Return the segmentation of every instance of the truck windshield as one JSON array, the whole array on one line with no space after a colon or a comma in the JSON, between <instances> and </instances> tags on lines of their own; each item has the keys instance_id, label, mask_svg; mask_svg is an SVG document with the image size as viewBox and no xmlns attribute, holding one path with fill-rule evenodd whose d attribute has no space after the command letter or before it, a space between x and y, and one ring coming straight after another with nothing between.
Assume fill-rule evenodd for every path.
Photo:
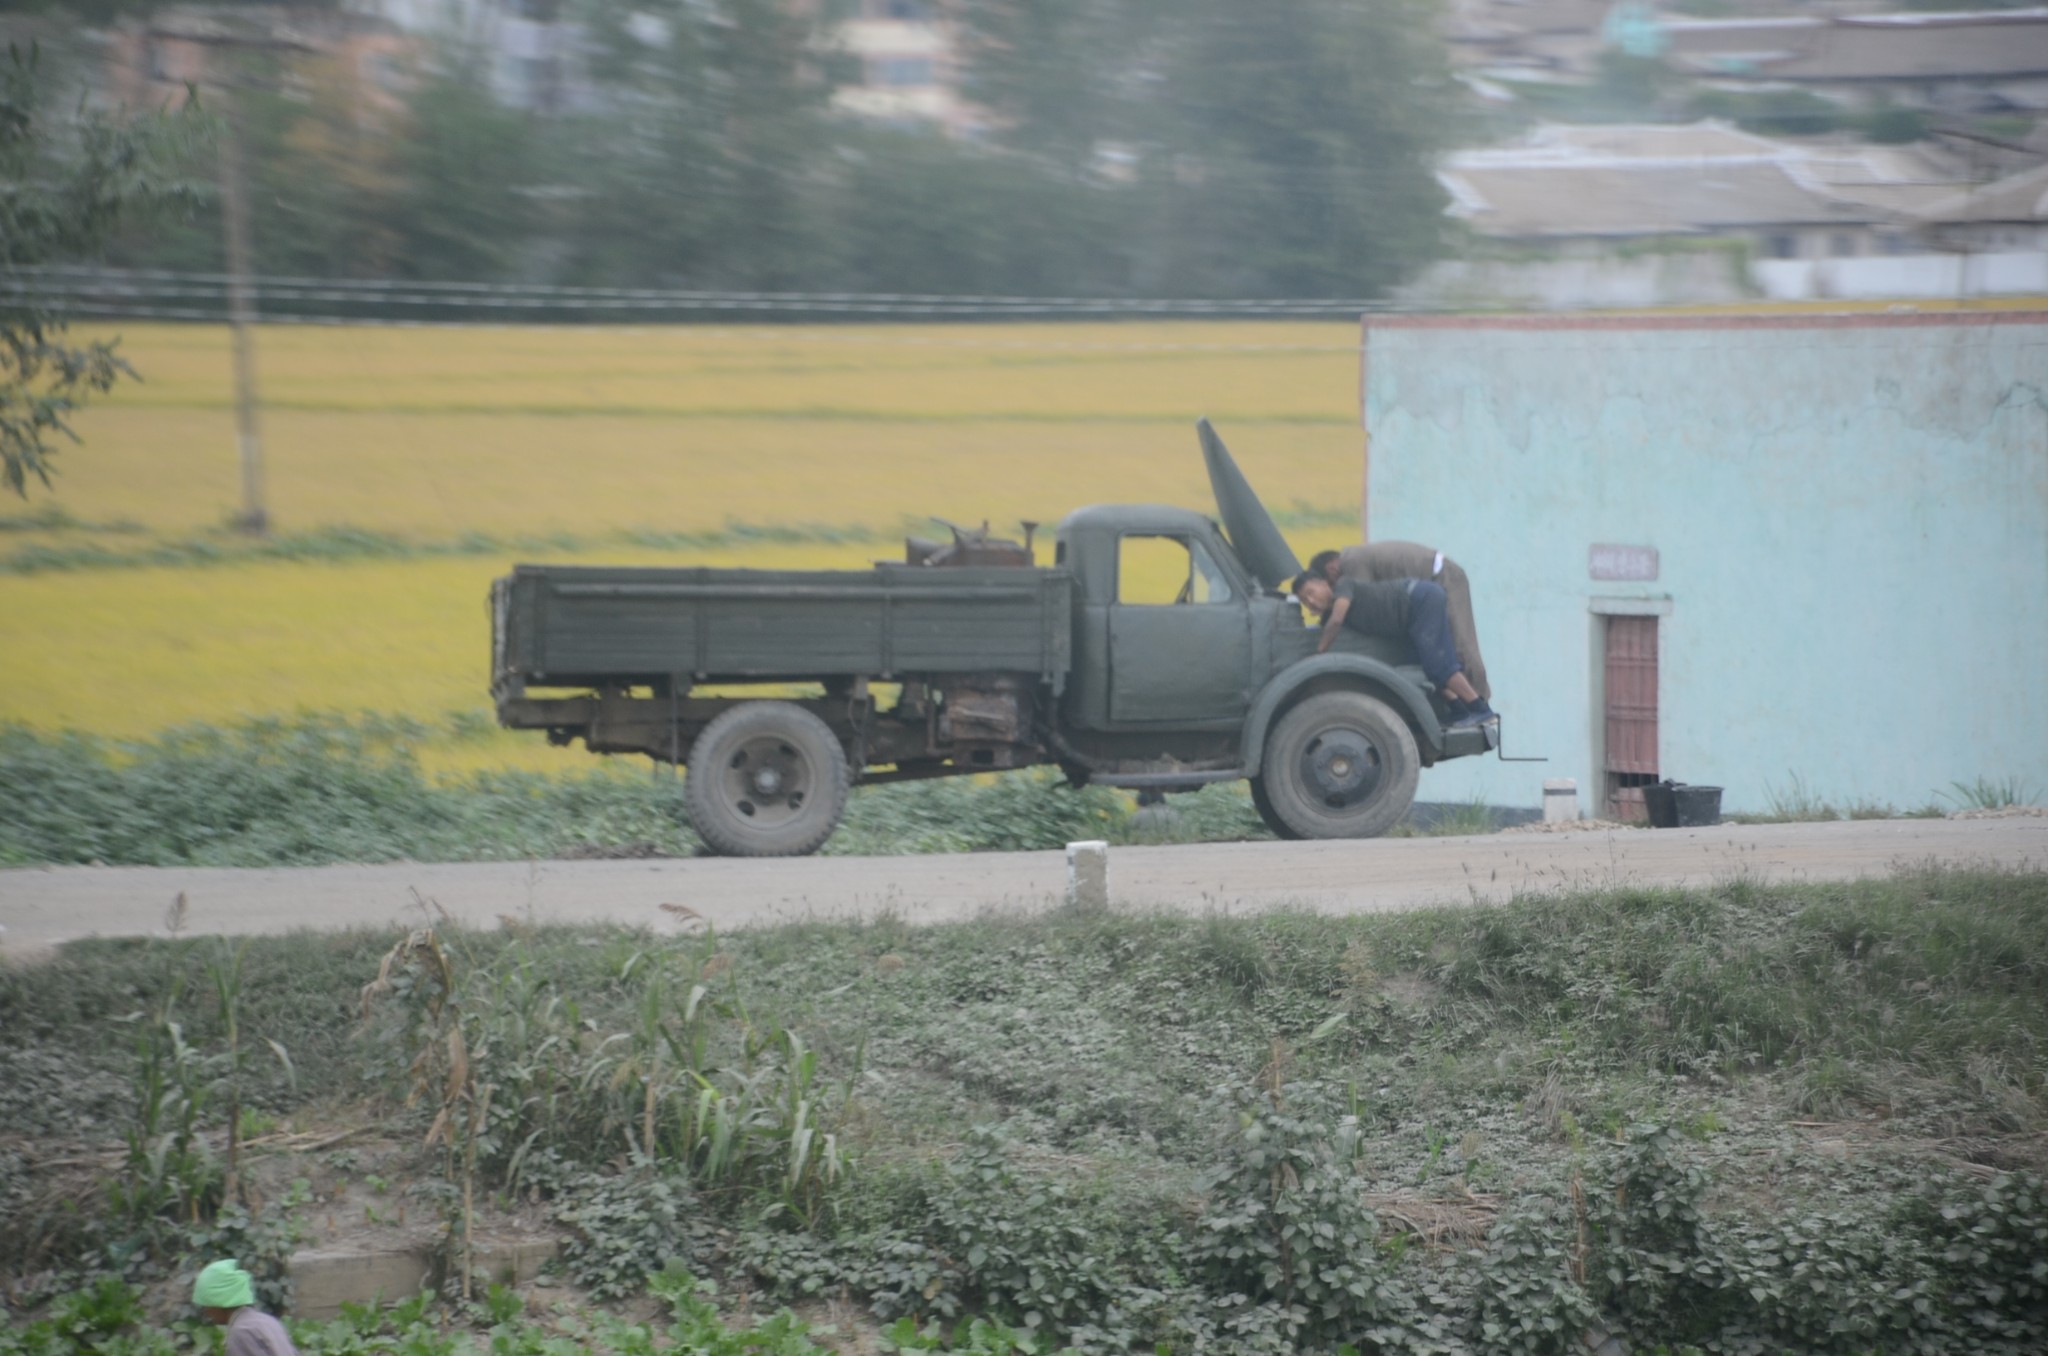
<instances>
[{"instance_id":1,"label":"truck windshield","mask_svg":"<svg viewBox=\"0 0 2048 1356\"><path fill-rule=\"evenodd\" d=\"M1190 543L1190 552L1193 568L1193 601L1199 603L1225 602L1233 600L1235 595L1229 578L1223 569L1199 543Z\"/></svg>"}]
</instances>

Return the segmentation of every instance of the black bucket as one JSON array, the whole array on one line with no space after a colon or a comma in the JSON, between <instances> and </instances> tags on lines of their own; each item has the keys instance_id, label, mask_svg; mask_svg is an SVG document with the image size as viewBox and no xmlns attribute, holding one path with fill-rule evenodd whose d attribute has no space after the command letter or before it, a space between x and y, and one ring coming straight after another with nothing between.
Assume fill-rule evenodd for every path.
<instances>
[{"instance_id":1,"label":"black bucket","mask_svg":"<svg viewBox=\"0 0 2048 1356\"><path fill-rule=\"evenodd\" d=\"M1723 788L1716 786L1693 786L1667 780L1642 787L1647 819L1653 828L1697 827L1710 826L1720 823L1720 799Z\"/></svg>"},{"instance_id":2,"label":"black bucket","mask_svg":"<svg viewBox=\"0 0 2048 1356\"><path fill-rule=\"evenodd\" d=\"M1676 827L1701 827L1715 825L1721 823L1720 804L1722 788L1717 786L1674 786L1672 793L1675 807Z\"/></svg>"}]
</instances>

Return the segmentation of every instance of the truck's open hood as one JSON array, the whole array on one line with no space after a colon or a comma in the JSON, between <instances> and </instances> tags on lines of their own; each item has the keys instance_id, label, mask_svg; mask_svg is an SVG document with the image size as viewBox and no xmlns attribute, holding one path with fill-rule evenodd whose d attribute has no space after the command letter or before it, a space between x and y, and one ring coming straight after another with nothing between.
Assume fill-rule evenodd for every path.
<instances>
[{"instance_id":1,"label":"truck's open hood","mask_svg":"<svg viewBox=\"0 0 2048 1356\"><path fill-rule=\"evenodd\" d=\"M1281 590L1301 571L1300 563L1208 420L1202 417L1197 427L1216 505L1227 536L1242 562L1262 585Z\"/></svg>"}]
</instances>

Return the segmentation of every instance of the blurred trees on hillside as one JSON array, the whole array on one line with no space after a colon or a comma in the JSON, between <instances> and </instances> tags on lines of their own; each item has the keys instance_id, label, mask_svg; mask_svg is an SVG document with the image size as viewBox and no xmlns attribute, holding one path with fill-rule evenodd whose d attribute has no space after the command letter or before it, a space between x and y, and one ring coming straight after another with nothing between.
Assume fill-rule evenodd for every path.
<instances>
[{"instance_id":1,"label":"blurred trees on hillside","mask_svg":"<svg viewBox=\"0 0 2048 1356\"><path fill-rule=\"evenodd\" d=\"M1380 293L1435 256L1444 200L1429 165L1453 130L1451 87L1428 0L965 0L957 11L969 95L988 111L991 132L972 143L837 116L829 105L840 71L828 37L836 9L770 0L585 0L578 14L589 95L542 114L499 105L479 54L451 48L430 55L392 100L348 99L344 76L303 60L246 102L261 273L733 289L1187 297L1356 297ZM123 246L122 263L218 268L218 223L199 219L176 238Z\"/></svg>"}]
</instances>

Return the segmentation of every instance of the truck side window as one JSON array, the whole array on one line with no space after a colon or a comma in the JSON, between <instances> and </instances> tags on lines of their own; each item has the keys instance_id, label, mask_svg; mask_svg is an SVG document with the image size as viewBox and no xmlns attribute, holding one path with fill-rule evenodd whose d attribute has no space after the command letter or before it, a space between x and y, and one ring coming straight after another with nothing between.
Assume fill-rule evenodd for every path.
<instances>
[{"instance_id":1,"label":"truck side window","mask_svg":"<svg viewBox=\"0 0 2048 1356\"><path fill-rule=\"evenodd\" d=\"M1127 535L1119 540L1117 601L1121 604L1163 605L1233 601L1234 591L1227 573L1199 543L1172 536Z\"/></svg>"},{"instance_id":2,"label":"truck side window","mask_svg":"<svg viewBox=\"0 0 2048 1356\"><path fill-rule=\"evenodd\" d=\"M1117 602L1126 605L1170 605L1186 600L1192 577L1190 551L1187 543L1179 537L1127 535L1120 538L1118 555Z\"/></svg>"}]
</instances>

